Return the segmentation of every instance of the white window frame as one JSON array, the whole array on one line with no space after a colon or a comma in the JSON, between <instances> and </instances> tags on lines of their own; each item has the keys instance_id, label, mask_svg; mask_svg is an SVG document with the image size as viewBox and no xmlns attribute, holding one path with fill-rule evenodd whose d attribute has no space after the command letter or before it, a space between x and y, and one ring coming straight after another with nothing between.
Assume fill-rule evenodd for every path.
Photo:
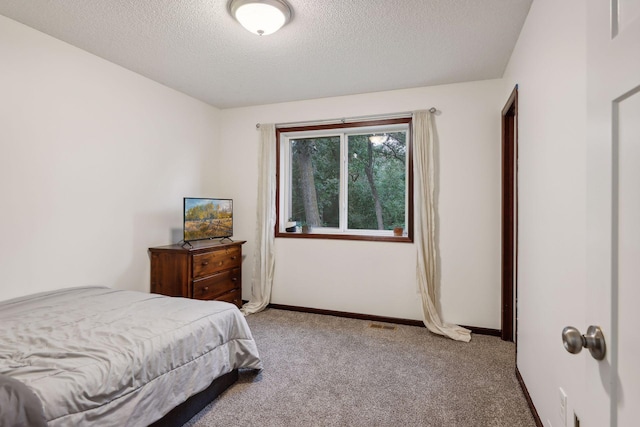
<instances>
[{"instance_id":1,"label":"white window frame","mask_svg":"<svg viewBox=\"0 0 640 427\"><path fill-rule=\"evenodd\" d=\"M410 202L411 176L413 164L410 160L411 140L411 129L410 122L369 125L359 123L353 126L339 128L327 126L323 129L305 130L291 130L283 129L278 132L279 170L279 194L278 217L276 233L276 237L297 237L346 238L372 240L412 241L412 206ZM347 136L352 135L406 131L407 153L405 164L405 220L405 229L402 237L394 236L393 230L370 230L348 229L348 147ZM339 227L313 227L310 234L303 234L299 232L291 233L285 231L286 227L292 198L291 179L291 170L292 154L290 141L303 138L336 137L340 137L340 183L339 206Z\"/></svg>"}]
</instances>

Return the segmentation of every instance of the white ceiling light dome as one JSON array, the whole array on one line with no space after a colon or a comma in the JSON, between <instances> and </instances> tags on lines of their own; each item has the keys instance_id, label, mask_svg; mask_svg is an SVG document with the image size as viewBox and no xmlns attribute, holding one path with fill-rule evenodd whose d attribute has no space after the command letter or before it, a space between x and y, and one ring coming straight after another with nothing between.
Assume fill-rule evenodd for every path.
<instances>
[{"instance_id":1,"label":"white ceiling light dome","mask_svg":"<svg viewBox=\"0 0 640 427\"><path fill-rule=\"evenodd\" d=\"M231 14L244 28L253 33L259 35L268 35L275 32L288 22L291 18L291 9L285 1L281 0L231 0L229 4L229 10Z\"/></svg>"}]
</instances>

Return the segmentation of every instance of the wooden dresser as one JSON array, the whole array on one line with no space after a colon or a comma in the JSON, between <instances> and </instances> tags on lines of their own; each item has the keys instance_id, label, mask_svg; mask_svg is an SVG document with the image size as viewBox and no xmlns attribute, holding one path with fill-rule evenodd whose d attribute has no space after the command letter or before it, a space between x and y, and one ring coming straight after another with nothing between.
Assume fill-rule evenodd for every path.
<instances>
[{"instance_id":1,"label":"wooden dresser","mask_svg":"<svg viewBox=\"0 0 640 427\"><path fill-rule=\"evenodd\" d=\"M151 263L151 292L166 295L208 300L216 300L229 302L241 307L242 303L241 278L242 246L246 241L223 242L197 241L191 243L192 247L183 247L179 244L149 248Z\"/></svg>"}]
</instances>

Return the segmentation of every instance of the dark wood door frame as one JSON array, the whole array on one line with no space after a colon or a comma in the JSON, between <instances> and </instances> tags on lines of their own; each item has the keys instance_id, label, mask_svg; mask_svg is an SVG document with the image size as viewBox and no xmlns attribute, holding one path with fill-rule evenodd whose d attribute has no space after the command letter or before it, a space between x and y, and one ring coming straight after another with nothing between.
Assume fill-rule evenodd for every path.
<instances>
[{"instance_id":1,"label":"dark wood door frame","mask_svg":"<svg viewBox=\"0 0 640 427\"><path fill-rule=\"evenodd\" d=\"M517 317L514 321L514 312L517 308L514 303L514 297L517 301L517 217L518 202L517 193L518 189L517 182L518 128L517 122L518 110L518 86L516 85L502 111L502 201L501 216L502 220L501 233L502 238L501 275L502 292L501 329L501 339L508 341L513 341L517 330Z\"/></svg>"}]
</instances>

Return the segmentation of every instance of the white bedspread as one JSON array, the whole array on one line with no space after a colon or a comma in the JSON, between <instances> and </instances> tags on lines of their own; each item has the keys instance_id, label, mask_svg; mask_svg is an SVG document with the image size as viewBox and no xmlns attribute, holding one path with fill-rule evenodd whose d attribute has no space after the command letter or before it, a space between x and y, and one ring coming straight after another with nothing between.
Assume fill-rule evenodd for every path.
<instances>
[{"instance_id":1,"label":"white bedspread","mask_svg":"<svg viewBox=\"0 0 640 427\"><path fill-rule=\"evenodd\" d=\"M30 387L42 402L49 426L87 425L144 426L160 418L175 406L208 386L214 378L238 368L262 369L262 365L250 331L243 316L234 305L221 302L192 300L131 291L121 291L105 288L88 287L66 289L0 302L0 374L9 375Z\"/></svg>"}]
</instances>

